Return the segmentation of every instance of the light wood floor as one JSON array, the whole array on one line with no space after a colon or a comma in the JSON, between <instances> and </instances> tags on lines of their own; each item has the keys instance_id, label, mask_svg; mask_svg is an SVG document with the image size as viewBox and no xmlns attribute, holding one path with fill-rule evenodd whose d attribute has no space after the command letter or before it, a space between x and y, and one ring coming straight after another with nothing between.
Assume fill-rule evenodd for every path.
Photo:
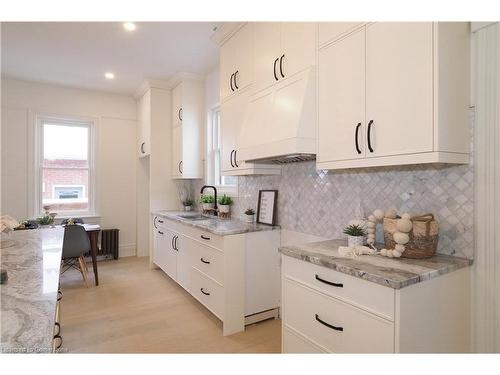
<instances>
[{"instance_id":1,"label":"light wood floor","mask_svg":"<svg viewBox=\"0 0 500 375\"><path fill-rule=\"evenodd\" d=\"M61 286L63 293L61 308L63 347L71 353L85 352L96 353L279 353L281 349L281 320L270 320L249 327L243 332L227 337L222 336L222 323L185 291L161 271L149 269L148 258L129 257L118 260L98 262L100 284L97 288L94 283L92 268L89 264L89 288L84 288L81 276L76 270L70 270L61 276Z\"/></svg>"}]
</instances>

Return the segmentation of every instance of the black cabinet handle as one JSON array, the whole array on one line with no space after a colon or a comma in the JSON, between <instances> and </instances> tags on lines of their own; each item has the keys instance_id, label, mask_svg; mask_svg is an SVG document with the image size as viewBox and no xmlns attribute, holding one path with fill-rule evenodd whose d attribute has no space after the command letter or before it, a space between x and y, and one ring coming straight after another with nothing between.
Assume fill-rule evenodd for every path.
<instances>
[{"instance_id":1,"label":"black cabinet handle","mask_svg":"<svg viewBox=\"0 0 500 375\"><path fill-rule=\"evenodd\" d=\"M280 58L280 73L283 79L286 76L283 73L283 65L282 67L283 58L285 57L284 53Z\"/></svg>"},{"instance_id":2,"label":"black cabinet handle","mask_svg":"<svg viewBox=\"0 0 500 375\"><path fill-rule=\"evenodd\" d=\"M328 281L321 278L316 274L315 277L315 279L323 283L336 287L342 288L343 286L343 284L341 283L337 283Z\"/></svg>"},{"instance_id":3,"label":"black cabinet handle","mask_svg":"<svg viewBox=\"0 0 500 375\"><path fill-rule=\"evenodd\" d=\"M237 150L235 150L234 153L234 164L236 167L237 168L239 167L237 163L237 157L236 159L237 154Z\"/></svg>"},{"instance_id":4,"label":"black cabinet handle","mask_svg":"<svg viewBox=\"0 0 500 375\"><path fill-rule=\"evenodd\" d=\"M238 69L234 74L234 85L236 89L240 89L239 88L237 85L237 74L239 73Z\"/></svg>"},{"instance_id":5,"label":"black cabinet handle","mask_svg":"<svg viewBox=\"0 0 500 375\"><path fill-rule=\"evenodd\" d=\"M61 336L59 335L55 335L54 337L54 341L55 339L59 339L60 341L59 345L56 348L56 350L60 349L62 345L63 341Z\"/></svg>"},{"instance_id":6,"label":"black cabinet handle","mask_svg":"<svg viewBox=\"0 0 500 375\"><path fill-rule=\"evenodd\" d=\"M178 113L178 117L181 122L183 119L183 111L182 106L180 109L179 107Z\"/></svg>"},{"instance_id":7,"label":"black cabinet handle","mask_svg":"<svg viewBox=\"0 0 500 375\"><path fill-rule=\"evenodd\" d=\"M359 147L358 139L358 135L360 127L361 127L361 123L358 123L356 127L355 134L355 144L358 155L362 153Z\"/></svg>"},{"instance_id":8,"label":"black cabinet handle","mask_svg":"<svg viewBox=\"0 0 500 375\"><path fill-rule=\"evenodd\" d=\"M153 224L155 229L157 229L156 220L157 222L157 217L154 217L154 221Z\"/></svg>"},{"instance_id":9,"label":"black cabinet handle","mask_svg":"<svg viewBox=\"0 0 500 375\"><path fill-rule=\"evenodd\" d=\"M209 293L204 291L203 288L200 288L200 291L204 294L208 296L211 294Z\"/></svg>"},{"instance_id":10,"label":"black cabinet handle","mask_svg":"<svg viewBox=\"0 0 500 375\"><path fill-rule=\"evenodd\" d=\"M174 237L172 237L171 240L171 248L174 249L175 249L174 246Z\"/></svg>"},{"instance_id":11,"label":"black cabinet handle","mask_svg":"<svg viewBox=\"0 0 500 375\"><path fill-rule=\"evenodd\" d=\"M207 237L203 235L200 236L200 237L205 240L210 240L210 237Z\"/></svg>"},{"instance_id":12,"label":"black cabinet handle","mask_svg":"<svg viewBox=\"0 0 500 375\"><path fill-rule=\"evenodd\" d=\"M206 264L210 264L210 262L203 259L203 257L201 258L200 259L201 262Z\"/></svg>"},{"instance_id":13,"label":"black cabinet handle","mask_svg":"<svg viewBox=\"0 0 500 375\"><path fill-rule=\"evenodd\" d=\"M144 148L145 144L145 142L142 142L140 148L142 154L146 153L145 152Z\"/></svg>"},{"instance_id":14,"label":"black cabinet handle","mask_svg":"<svg viewBox=\"0 0 500 375\"><path fill-rule=\"evenodd\" d=\"M59 336L60 336L61 330L61 328L60 323L56 322L55 323L55 327L57 327L57 332L54 336L54 337Z\"/></svg>"},{"instance_id":15,"label":"black cabinet handle","mask_svg":"<svg viewBox=\"0 0 500 375\"><path fill-rule=\"evenodd\" d=\"M184 162L180 161L178 167L179 173L182 174L183 173L182 170L182 163Z\"/></svg>"},{"instance_id":16,"label":"black cabinet handle","mask_svg":"<svg viewBox=\"0 0 500 375\"><path fill-rule=\"evenodd\" d=\"M158 219L158 222L162 224L164 223L164 221L160 219Z\"/></svg>"},{"instance_id":17,"label":"black cabinet handle","mask_svg":"<svg viewBox=\"0 0 500 375\"><path fill-rule=\"evenodd\" d=\"M273 72L275 80L278 81L278 78L276 74L276 65L278 61L278 58L276 58L274 62Z\"/></svg>"},{"instance_id":18,"label":"black cabinet handle","mask_svg":"<svg viewBox=\"0 0 500 375\"><path fill-rule=\"evenodd\" d=\"M235 92L234 91L233 84L233 78L235 74L236 73L233 73L230 78L230 85L231 91Z\"/></svg>"},{"instance_id":19,"label":"black cabinet handle","mask_svg":"<svg viewBox=\"0 0 500 375\"><path fill-rule=\"evenodd\" d=\"M57 301L60 301L62 299L63 295L62 291L60 290L58 290L57 295Z\"/></svg>"},{"instance_id":20,"label":"black cabinet handle","mask_svg":"<svg viewBox=\"0 0 500 375\"><path fill-rule=\"evenodd\" d=\"M179 251L178 246L177 248L177 244L178 236L174 236L173 241L173 243L174 247L173 245L174 250Z\"/></svg>"},{"instance_id":21,"label":"black cabinet handle","mask_svg":"<svg viewBox=\"0 0 500 375\"><path fill-rule=\"evenodd\" d=\"M315 314L315 319L320 323L334 330L341 331L343 331L343 327L338 327L330 324L326 322L319 318L318 314Z\"/></svg>"},{"instance_id":22,"label":"black cabinet handle","mask_svg":"<svg viewBox=\"0 0 500 375\"><path fill-rule=\"evenodd\" d=\"M233 154L235 150L232 150L230 156L230 160L231 166L234 168L235 167L233 163Z\"/></svg>"},{"instance_id":23,"label":"black cabinet handle","mask_svg":"<svg viewBox=\"0 0 500 375\"><path fill-rule=\"evenodd\" d=\"M368 143L368 147L371 153L372 152L374 151L371 144L371 129L374 121L372 120L370 120L368 126L367 139Z\"/></svg>"},{"instance_id":24,"label":"black cabinet handle","mask_svg":"<svg viewBox=\"0 0 500 375\"><path fill-rule=\"evenodd\" d=\"M164 234L164 232L160 231L157 232L162 235Z\"/></svg>"}]
</instances>

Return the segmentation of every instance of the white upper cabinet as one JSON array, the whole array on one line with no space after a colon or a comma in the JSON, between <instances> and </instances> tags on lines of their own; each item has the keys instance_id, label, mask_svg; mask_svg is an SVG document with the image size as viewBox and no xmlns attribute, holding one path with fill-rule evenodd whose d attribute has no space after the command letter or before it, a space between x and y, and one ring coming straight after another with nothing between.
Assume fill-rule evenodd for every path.
<instances>
[{"instance_id":1,"label":"white upper cabinet","mask_svg":"<svg viewBox=\"0 0 500 375\"><path fill-rule=\"evenodd\" d=\"M364 24L361 22L319 22L318 25L318 43L320 47L339 38L349 33L362 26Z\"/></svg>"},{"instance_id":2,"label":"white upper cabinet","mask_svg":"<svg viewBox=\"0 0 500 375\"><path fill-rule=\"evenodd\" d=\"M138 131L138 153L139 157L149 156L151 151L151 91L147 90L138 100L137 105Z\"/></svg>"},{"instance_id":3,"label":"white upper cabinet","mask_svg":"<svg viewBox=\"0 0 500 375\"><path fill-rule=\"evenodd\" d=\"M406 22L402 23L372 23L357 29L326 45L319 50L318 99L318 146L317 167L321 169L335 169L423 163L469 163L468 109L469 101L469 25L465 23L442 23ZM319 30L327 28L324 23Z\"/></svg>"},{"instance_id":4,"label":"white upper cabinet","mask_svg":"<svg viewBox=\"0 0 500 375\"><path fill-rule=\"evenodd\" d=\"M254 46L255 90L258 91L268 87L311 66L315 65L316 47L316 24L300 22L282 23L259 22L254 25Z\"/></svg>"},{"instance_id":5,"label":"white upper cabinet","mask_svg":"<svg viewBox=\"0 0 500 375\"><path fill-rule=\"evenodd\" d=\"M275 165L257 164L247 163L239 158L239 153L238 136L241 130L247 109L251 91L246 89L222 103L221 108L221 165L222 175L241 175L264 174L281 174L281 168Z\"/></svg>"},{"instance_id":6,"label":"white upper cabinet","mask_svg":"<svg viewBox=\"0 0 500 375\"><path fill-rule=\"evenodd\" d=\"M189 78L182 78L182 81L173 89L172 98L172 163L171 167L172 173L172 177L178 179L190 179L203 178L203 138L204 134L203 127L203 116L204 88L203 81L199 79Z\"/></svg>"},{"instance_id":7,"label":"white upper cabinet","mask_svg":"<svg viewBox=\"0 0 500 375\"><path fill-rule=\"evenodd\" d=\"M253 82L253 24L248 23L243 26L233 35L221 45L220 52L220 93L221 101L249 85Z\"/></svg>"}]
</instances>

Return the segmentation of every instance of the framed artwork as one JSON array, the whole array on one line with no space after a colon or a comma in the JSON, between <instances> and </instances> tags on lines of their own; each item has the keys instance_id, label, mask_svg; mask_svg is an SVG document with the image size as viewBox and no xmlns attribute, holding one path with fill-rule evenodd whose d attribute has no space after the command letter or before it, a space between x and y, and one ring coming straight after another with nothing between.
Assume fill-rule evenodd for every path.
<instances>
[{"instance_id":1,"label":"framed artwork","mask_svg":"<svg viewBox=\"0 0 500 375\"><path fill-rule=\"evenodd\" d=\"M275 226L276 220L277 200L278 190L259 190L258 204L257 213L257 223L269 225Z\"/></svg>"}]
</instances>

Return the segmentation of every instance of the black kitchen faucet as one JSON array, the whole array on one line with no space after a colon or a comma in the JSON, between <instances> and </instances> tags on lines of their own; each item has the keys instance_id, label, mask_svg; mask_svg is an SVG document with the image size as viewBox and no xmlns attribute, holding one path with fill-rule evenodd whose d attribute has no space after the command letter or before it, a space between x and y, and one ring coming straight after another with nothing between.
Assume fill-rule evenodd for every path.
<instances>
[{"instance_id":1,"label":"black kitchen faucet","mask_svg":"<svg viewBox=\"0 0 500 375\"><path fill-rule=\"evenodd\" d=\"M217 216L218 214L217 207L218 209L217 202L217 190L215 186L209 185L204 185L201 189L200 194L204 194L203 193L206 188L212 188L214 191L214 201L215 199L214 206L214 215Z\"/></svg>"}]
</instances>

